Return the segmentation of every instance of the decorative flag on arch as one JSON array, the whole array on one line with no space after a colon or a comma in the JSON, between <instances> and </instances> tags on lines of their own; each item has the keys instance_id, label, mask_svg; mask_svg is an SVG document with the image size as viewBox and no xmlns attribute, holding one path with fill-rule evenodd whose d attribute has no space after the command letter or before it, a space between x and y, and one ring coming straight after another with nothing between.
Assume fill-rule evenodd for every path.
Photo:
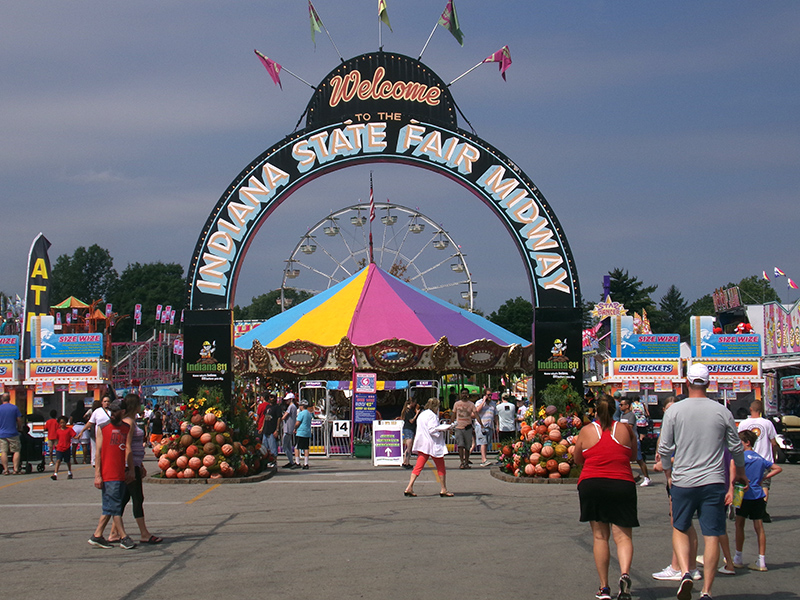
<instances>
[{"instance_id":1,"label":"decorative flag on arch","mask_svg":"<svg viewBox=\"0 0 800 600\"><path fill-rule=\"evenodd\" d=\"M512 63L509 49L507 45L483 60L484 63L493 62L498 62L501 75L505 82L506 79L505 72Z\"/></svg>"},{"instance_id":2,"label":"decorative flag on arch","mask_svg":"<svg viewBox=\"0 0 800 600\"><path fill-rule=\"evenodd\" d=\"M463 46L463 33L460 28L459 22L454 4L454 0L448 0L447 4L437 23L442 26L452 34L461 46Z\"/></svg>"},{"instance_id":3,"label":"decorative flag on arch","mask_svg":"<svg viewBox=\"0 0 800 600\"><path fill-rule=\"evenodd\" d=\"M156 308L155 319L157 321L159 321L161 317L162 309L162 304L158 304Z\"/></svg>"},{"instance_id":4,"label":"decorative flag on arch","mask_svg":"<svg viewBox=\"0 0 800 600\"><path fill-rule=\"evenodd\" d=\"M316 48L315 33L321 31L321 20L312 4L311 0L309 0L308 3L312 41Z\"/></svg>"},{"instance_id":5,"label":"decorative flag on arch","mask_svg":"<svg viewBox=\"0 0 800 600\"><path fill-rule=\"evenodd\" d=\"M792 279L787 277L788 287L790 289L798 289L798 284L795 283Z\"/></svg>"},{"instance_id":6,"label":"decorative flag on arch","mask_svg":"<svg viewBox=\"0 0 800 600\"><path fill-rule=\"evenodd\" d=\"M281 65L265 56L257 50L253 50L266 69L275 84L279 86L282 90L282 86L279 75L282 68Z\"/></svg>"},{"instance_id":7,"label":"decorative flag on arch","mask_svg":"<svg viewBox=\"0 0 800 600\"><path fill-rule=\"evenodd\" d=\"M388 16L386 0L378 0L378 8L379 16L380 20L384 23L389 27L390 31L393 31L389 21L389 17Z\"/></svg>"},{"instance_id":8,"label":"decorative flag on arch","mask_svg":"<svg viewBox=\"0 0 800 600\"><path fill-rule=\"evenodd\" d=\"M374 221L375 217L375 209L374 196L373 189L372 174L370 174L370 203L369 220L370 222Z\"/></svg>"},{"instance_id":9,"label":"decorative flag on arch","mask_svg":"<svg viewBox=\"0 0 800 600\"><path fill-rule=\"evenodd\" d=\"M774 273L775 277L785 276L785 273L777 267L774 267Z\"/></svg>"},{"instance_id":10,"label":"decorative flag on arch","mask_svg":"<svg viewBox=\"0 0 800 600\"><path fill-rule=\"evenodd\" d=\"M762 276L764 280L769 281L770 281L770 279L766 272L767 271L762 271Z\"/></svg>"}]
</instances>

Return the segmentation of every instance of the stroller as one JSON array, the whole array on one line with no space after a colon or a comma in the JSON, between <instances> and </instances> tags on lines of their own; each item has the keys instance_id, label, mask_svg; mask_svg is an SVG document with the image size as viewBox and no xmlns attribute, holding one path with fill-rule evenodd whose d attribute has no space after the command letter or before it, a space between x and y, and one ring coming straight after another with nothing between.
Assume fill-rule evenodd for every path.
<instances>
[{"instance_id":1,"label":"stroller","mask_svg":"<svg viewBox=\"0 0 800 600\"><path fill-rule=\"evenodd\" d=\"M24 472L30 474L33 468L32 463L39 462L36 466L37 472L43 472L45 468L44 443L44 437L36 437L30 434L28 425L24 430L20 434L21 456L20 467Z\"/></svg>"}]
</instances>

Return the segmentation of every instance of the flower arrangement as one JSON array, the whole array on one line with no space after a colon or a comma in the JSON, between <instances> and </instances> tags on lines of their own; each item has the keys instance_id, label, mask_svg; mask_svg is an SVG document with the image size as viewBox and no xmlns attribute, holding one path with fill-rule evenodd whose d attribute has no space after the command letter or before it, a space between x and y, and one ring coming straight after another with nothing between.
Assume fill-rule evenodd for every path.
<instances>
[{"instance_id":1,"label":"flower arrangement","mask_svg":"<svg viewBox=\"0 0 800 600\"><path fill-rule=\"evenodd\" d=\"M195 397L185 398L179 408L184 414L180 427L180 433L172 435L153 447L162 476L168 478L213 478L240 476L258 473L265 464L276 459L268 453L262 452L261 444L254 441L255 425L246 412L236 411L243 404L235 401L230 409L226 405L223 392L220 388L199 388Z\"/></svg>"}]
</instances>

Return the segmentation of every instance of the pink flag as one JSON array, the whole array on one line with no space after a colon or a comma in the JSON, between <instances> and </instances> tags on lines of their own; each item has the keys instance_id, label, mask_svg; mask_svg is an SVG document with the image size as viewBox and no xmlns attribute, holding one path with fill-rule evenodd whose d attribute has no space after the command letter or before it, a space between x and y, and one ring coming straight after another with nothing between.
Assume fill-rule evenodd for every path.
<instances>
[{"instance_id":1,"label":"pink flag","mask_svg":"<svg viewBox=\"0 0 800 600\"><path fill-rule=\"evenodd\" d=\"M254 50L259 59L267 70L273 81L277 85L282 89L282 85L280 81L279 74L282 68L281 65L265 56L257 50Z\"/></svg>"},{"instance_id":2,"label":"pink flag","mask_svg":"<svg viewBox=\"0 0 800 600\"><path fill-rule=\"evenodd\" d=\"M162 310L162 305L160 304L158 304L156 308L156 312L155 317L156 321L159 321L161 316Z\"/></svg>"},{"instance_id":3,"label":"pink flag","mask_svg":"<svg viewBox=\"0 0 800 600\"><path fill-rule=\"evenodd\" d=\"M788 287L791 289L798 289L798 284L795 283L792 279L787 277Z\"/></svg>"},{"instance_id":4,"label":"pink flag","mask_svg":"<svg viewBox=\"0 0 800 600\"><path fill-rule=\"evenodd\" d=\"M766 272L767 271L762 271L762 276L764 280L769 281L770 281L770 279Z\"/></svg>"},{"instance_id":5,"label":"pink flag","mask_svg":"<svg viewBox=\"0 0 800 600\"><path fill-rule=\"evenodd\" d=\"M505 72L511 64L512 62L510 55L510 51L507 45L483 60L484 63L491 62L498 62L501 75L504 80L506 80Z\"/></svg>"},{"instance_id":6,"label":"pink flag","mask_svg":"<svg viewBox=\"0 0 800 600\"><path fill-rule=\"evenodd\" d=\"M782 270L777 267L774 267L774 271L775 277L785 276L785 274Z\"/></svg>"}]
</instances>

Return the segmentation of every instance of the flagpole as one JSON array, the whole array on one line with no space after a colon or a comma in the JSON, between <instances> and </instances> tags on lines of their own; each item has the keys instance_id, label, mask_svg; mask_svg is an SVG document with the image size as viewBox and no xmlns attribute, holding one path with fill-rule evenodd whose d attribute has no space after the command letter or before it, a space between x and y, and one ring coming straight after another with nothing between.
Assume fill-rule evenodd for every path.
<instances>
[{"instance_id":1,"label":"flagpole","mask_svg":"<svg viewBox=\"0 0 800 600\"><path fill-rule=\"evenodd\" d=\"M316 89L316 87L305 80L288 69L282 65L281 66L281 70L284 71L298 80L307 85L312 89Z\"/></svg>"},{"instance_id":2,"label":"flagpole","mask_svg":"<svg viewBox=\"0 0 800 600\"><path fill-rule=\"evenodd\" d=\"M437 22L434 26L421 51L419 55L418 60L421 60L422 56L434 34L439 23Z\"/></svg>"},{"instance_id":3,"label":"flagpole","mask_svg":"<svg viewBox=\"0 0 800 600\"><path fill-rule=\"evenodd\" d=\"M342 63L345 62L343 57L338 49L338 48L333 40L331 35L327 29L327 28L321 18L320 19L320 23L322 23L322 25L325 31L337 53Z\"/></svg>"},{"instance_id":4,"label":"flagpole","mask_svg":"<svg viewBox=\"0 0 800 600\"><path fill-rule=\"evenodd\" d=\"M373 246L372 226L372 222L374 215L374 206L373 185L372 172L370 172L370 204L369 227L369 242L370 260L370 264L374 263Z\"/></svg>"},{"instance_id":5,"label":"flagpole","mask_svg":"<svg viewBox=\"0 0 800 600\"><path fill-rule=\"evenodd\" d=\"M451 85L482 65L486 61L482 61L477 64L456 78L448 84L447 83L447 87L451 86Z\"/></svg>"},{"instance_id":6,"label":"flagpole","mask_svg":"<svg viewBox=\"0 0 800 600\"><path fill-rule=\"evenodd\" d=\"M381 52L383 47L382 44L382 29L381 24L380 11L379 10L378 17L379 37L379 49Z\"/></svg>"}]
</instances>

